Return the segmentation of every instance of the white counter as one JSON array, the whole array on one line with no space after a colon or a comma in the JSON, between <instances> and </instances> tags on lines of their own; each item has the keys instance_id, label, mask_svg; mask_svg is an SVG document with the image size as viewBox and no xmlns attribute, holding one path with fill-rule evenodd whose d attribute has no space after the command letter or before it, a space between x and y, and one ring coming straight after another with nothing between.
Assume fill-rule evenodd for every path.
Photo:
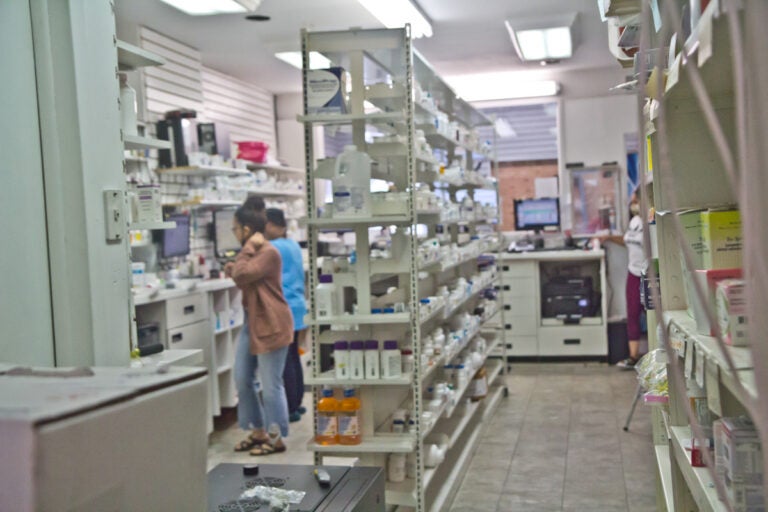
<instances>
[{"instance_id":1,"label":"white counter","mask_svg":"<svg viewBox=\"0 0 768 512\"><path fill-rule=\"evenodd\" d=\"M579 261L597 259L601 259L605 257L605 251L601 249L599 250L591 250L587 251L581 250L559 250L549 251L545 250L514 253L501 253L500 259L507 261L535 260L536 261Z\"/></svg>"},{"instance_id":2,"label":"white counter","mask_svg":"<svg viewBox=\"0 0 768 512\"><path fill-rule=\"evenodd\" d=\"M138 288L133 290L134 305L142 305L177 298L200 292L206 293L230 288L235 286L235 282L228 278L207 280L197 279L184 279L177 281L175 288Z\"/></svg>"}]
</instances>

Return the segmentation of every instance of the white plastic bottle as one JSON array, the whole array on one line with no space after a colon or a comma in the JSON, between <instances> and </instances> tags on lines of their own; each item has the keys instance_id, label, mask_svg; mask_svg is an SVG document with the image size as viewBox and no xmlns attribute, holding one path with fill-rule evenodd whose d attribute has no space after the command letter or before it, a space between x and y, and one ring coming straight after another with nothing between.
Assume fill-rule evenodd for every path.
<instances>
[{"instance_id":1,"label":"white plastic bottle","mask_svg":"<svg viewBox=\"0 0 768 512\"><path fill-rule=\"evenodd\" d=\"M137 135L138 131L137 124L137 107L135 90L128 85L127 80L127 75L124 73L119 73L120 91L120 106L121 128L124 135Z\"/></svg>"},{"instance_id":2,"label":"white plastic bottle","mask_svg":"<svg viewBox=\"0 0 768 512\"><path fill-rule=\"evenodd\" d=\"M316 313L316 318L325 318L339 316L342 312L338 310L337 290L333 282L333 276L329 274L319 275L319 283L316 289L315 297Z\"/></svg>"},{"instance_id":3,"label":"white plastic bottle","mask_svg":"<svg viewBox=\"0 0 768 512\"><path fill-rule=\"evenodd\" d=\"M334 201L334 217L348 217L369 216L371 211L370 205L371 201L370 192L371 168L371 160L368 154L357 150L356 145L348 145L336 159L335 171L332 186Z\"/></svg>"},{"instance_id":4,"label":"white plastic bottle","mask_svg":"<svg viewBox=\"0 0 768 512\"><path fill-rule=\"evenodd\" d=\"M382 378L385 379L399 378L402 374L402 356L397 344L397 341L391 340L387 341L384 341L384 349L381 353L381 362Z\"/></svg>"},{"instance_id":5,"label":"white plastic bottle","mask_svg":"<svg viewBox=\"0 0 768 512\"><path fill-rule=\"evenodd\" d=\"M353 341L350 343L349 358L349 370L350 378L359 380L365 378L364 355L364 345L363 341Z\"/></svg>"},{"instance_id":6,"label":"white plastic bottle","mask_svg":"<svg viewBox=\"0 0 768 512\"><path fill-rule=\"evenodd\" d=\"M366 340L364 354L365 362L365 379L380 379L380 366L379 343L377 340Z\"/></svg>"},{"instance_id":7,"label":"white plastic bottle","mask_svg":"<svg viewBox=\"0 0 768 512\"><path fill-rule=\"evenodd\" d=\"M350 362L349 345L347 341L336 341L334 344L334 352L333 352L335 371L335 375L337 379L350 379L350 373L349 368Z\"/></svg>"}]
</instances>

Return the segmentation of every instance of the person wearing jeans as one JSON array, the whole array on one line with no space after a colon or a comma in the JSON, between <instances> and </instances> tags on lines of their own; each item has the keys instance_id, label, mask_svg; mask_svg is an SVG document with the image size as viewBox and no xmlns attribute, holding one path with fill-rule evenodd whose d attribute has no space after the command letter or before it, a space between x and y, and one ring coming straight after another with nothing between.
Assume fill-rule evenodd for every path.
<instances>
[{"instance_id":1,"label":"person wearing jeans","mask_svg":"<svg viewBox=\"0 0 768 512\"><path fill-rule=\"evenodd\" d=\"M250 451L251 455L265 455L285 451L285 446L281 438L288 435L288 410L282 376L288 348L293 338L293 317L282 291L280 253L264 238L265 218L250 209L240 207L235 213L232 231L243 246L236 259L225 266L225 272L243 292L243 303L246 317L238 342L235 360L235 378L238 391L238 418L241 428L251 431L247 438L234 447L236 451Z\"/></svg>"}]
</instances>

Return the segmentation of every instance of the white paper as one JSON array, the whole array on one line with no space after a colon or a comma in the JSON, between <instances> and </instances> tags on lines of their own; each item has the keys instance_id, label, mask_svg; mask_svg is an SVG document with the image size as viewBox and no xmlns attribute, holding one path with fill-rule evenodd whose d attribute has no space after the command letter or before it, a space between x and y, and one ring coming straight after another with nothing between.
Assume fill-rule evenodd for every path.
<instances>
[{"instance_id":1,"label":"white paper","mask_svg":"<svg viewBox=\"0 0 768 512\"><path fill-rule=\"evenodd\" d=\"M557 177L550 177L546 178L535 178L534 182L535 188L535 198L553 198L559 196L558 187L558 182Z\"/></svg>"},{"instance_id":2,"label":"white paper","mask_svg":"<svg viewBox=\"0 0 768 512\"><path fill-rule=\"evenodd\" d=\"M695 379L699 387L706 389L705 384L705 356L702 351L698 351L696 359L695 370Z\"/></svg>"},{"instance_id":3,"label":"white paper","mask_svg":"<svg viewBox=\"0 0 768 512\"><path fill-rule=\"evenodd\" d=\"M661 16L658 4L658 0L652 0L650 5L652 13L653 22L654 24L654 28L657 33L659 32L662 26Z\"/></svg>"},{"instance_id":4,"label":"white paper","mask_svg":"<svg viewBox=\"0 0 768 512\"><path fill-rule=\"evenodd\" d=\"M700 18L698 26L698 37L699 41L698 52L698 63L699 67L703 66L712 55L713 50L712 47L712 10L707 10L704 15Z\"/></svg>"}]
</instances>

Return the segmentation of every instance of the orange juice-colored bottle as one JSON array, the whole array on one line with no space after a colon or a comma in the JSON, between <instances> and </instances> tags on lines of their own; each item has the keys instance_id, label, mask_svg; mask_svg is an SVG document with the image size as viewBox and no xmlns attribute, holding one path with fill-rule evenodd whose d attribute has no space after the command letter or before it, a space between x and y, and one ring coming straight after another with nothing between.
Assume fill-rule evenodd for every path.
<instances>
[{"instance_id":1,"label":"orange juice-colored bottle","mask_svg":"<svg viewBox=\"0 0 768 512\"><path fill-rule=\"evenodd\" d=\"M333 390L325 387L322 391L322 398L318 401L317 410L317 430L315 438L315 442L320 445L333 445L338 444L339 440L338 431L338 420L337 416L339 409L340 403L334 396Z\"/></svg>"},{"instance_id":2,"label":"orange juice-colored bottle","mask_svg":"<svg viewBox=\"0 0 768 512\"><path fill-rule=\"evenodd\" d=\"M344 397L341 402L338 415L339 437L339 444L344 445L356 445L362 442L360 414L361 402L355 395L355 391L352 387L344 389Z\"/></svg>"}]
</instances>

